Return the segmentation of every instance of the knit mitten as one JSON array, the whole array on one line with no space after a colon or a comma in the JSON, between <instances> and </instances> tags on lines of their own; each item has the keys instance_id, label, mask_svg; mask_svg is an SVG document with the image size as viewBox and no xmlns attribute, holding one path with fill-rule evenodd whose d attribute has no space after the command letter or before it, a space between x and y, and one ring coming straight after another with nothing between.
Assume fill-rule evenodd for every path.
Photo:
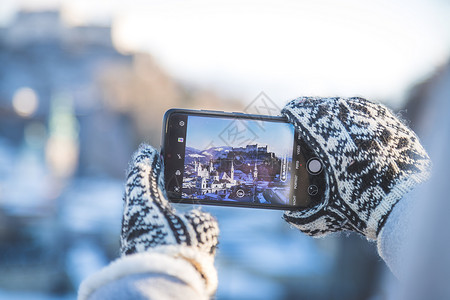
<instances>
[{"instance_id":1,"label":"knit mitten","mask_svg":"<svg viewBox=\"0 0 450 300\"><path fill-rule=\"evenodd\" d=\"M164 176L163 165L158 152L150 146L143 144L135 154L129 167L124 202L124 210L122 223L121 244L122 257L139 253L160 253L168 256L186 260L198 271L204 280L209 294L213 293L217 286L217 274L213 265L215 250L218 243L218 237L219 231L217 222L210 214L196 210L192 210L184 214L178 214L168 203L164 185Z\"/></svg>"},{"instance_id":2,"label":"knit mitten","mask_svg":"<svg viewBox=\"0 0 450 300\"><path fill-rule=\"evenodd\" d=\"M111 296L110 286L122 285L125 291L126 298L142 298L138 295L149 295L148 292L153 292L164 298L170 297L172 291L163 291L159 286L144 288L134 284L132 279L129 285L126 280L134 275L141 274L150 278L156 274L160 276L161 280L174 280L187 286L189 291L195 293L195 299L209 299L217 287L217 274L214 264L214 255L217 244L219 231L217 222L211 215L197 210L192 210L184 214L177 213L168 202L164 186L163 172L163 165L158 152L150 146L143 144L134 155L129 167L124 200L121 239L121 250L122 256L87 278L81 283L78 293L78 299L100 299L104 293Z\"/></svg>"},{"instance_id":3,"label":"knit mitten","mask_svg":"<svg viewBox=\"0 0 450 300\"><path fill-rule=\"evenodd\" d=\"M431 166L429 157L421 145L417 136L383 105L373 103L361 98L326 98L302 97L288 103L282 112L300 133L304 141L321 160L324 166L326 185L322 202L314 207L304 210L285 212L284 217L287 222L295 226L308 235L321 236L331 232L346 230L359 232L369 239L376 239L386 220L395 205L409 190L429 177Z\"/></svg>"}]
</instances>

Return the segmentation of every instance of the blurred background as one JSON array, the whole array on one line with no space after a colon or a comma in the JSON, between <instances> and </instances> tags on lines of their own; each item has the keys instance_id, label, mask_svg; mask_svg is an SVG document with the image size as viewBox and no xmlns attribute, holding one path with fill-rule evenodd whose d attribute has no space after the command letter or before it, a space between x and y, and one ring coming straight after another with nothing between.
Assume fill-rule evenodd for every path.
<instances>
[{"instance_id":1,"label":"blurred background","mask_svg":"<svg viewBox=\"0 0 450 300\"><path fill-rule=\"evenodd\" d=\"M0 299L75 299L78 286L83 279L119 256L119 239L125 170L130 156L142 141L160 147L162 118L165 111L172 107L268 113L279 111L287 101L302 95L323 96L361 96L387 105L399 113L418 133L436 161L442 158L443 140L448 142L450 109L450 3L444 0L374 1L343 0L295 1L175 1L1 0L0 12ZM253 209L204 207L218 217L221 228L220 248L216 260L220 282L216 299L384 299L395 280L376 252L376 245L355 234L332 235L319 239L312 239L289 227L281 218L282 212ZM441 168L443 180L448 179L445 168Z\"/></svg>"}]
</instances>

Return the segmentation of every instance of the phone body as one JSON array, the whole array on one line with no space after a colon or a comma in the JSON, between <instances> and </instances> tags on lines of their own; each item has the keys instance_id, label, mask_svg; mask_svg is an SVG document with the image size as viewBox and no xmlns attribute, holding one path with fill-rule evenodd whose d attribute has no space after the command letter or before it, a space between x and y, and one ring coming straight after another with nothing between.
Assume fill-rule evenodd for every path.
<instances>
[{"instance_id":1,"label":"phone body","mask_svg":"<svg viewBox=\"0 0 450 300\"><path fill-rule=\"evenodd\" d=\"M183 203L294 210L309 208L322 201L325 188L325 177L322 162L304 143L300 134L284 117L276 116L255 115L231 112L178 109L170 109L165 113L163 122L162 153L164 161L165 184L169 201L176 203Z\"/></svg>"}]
</instances>

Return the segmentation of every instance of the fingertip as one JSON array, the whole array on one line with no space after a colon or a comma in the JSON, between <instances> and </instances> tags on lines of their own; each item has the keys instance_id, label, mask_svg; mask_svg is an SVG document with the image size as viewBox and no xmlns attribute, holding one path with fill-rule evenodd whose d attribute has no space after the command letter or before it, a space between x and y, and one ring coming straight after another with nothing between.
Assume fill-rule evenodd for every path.
<instances>
[{"instance_id":1,"label":"fingertip","mask_svg":"<svg viewBox=\"0 0 450 300\"><path fill-rule=\"evenodd\" d=\"M129 181L129 178L141 173L147 172L152 169L155 171L158 169L162 169L161 158L160 160L159 152L153 147L143 142L139 147L133 154L131 159L128 165L126 172L127 181Z\"/></svg>"},{"instance_id":2,"label":"fingertip","mask_svg":"<svg viewBox=\"0 0 450 300\"><path fill-rule=\"evenodd\" d=\"M289 101L283 109L284 110L288 108L292 108L301 106L303 104L308 103L306 102L320 101L326 98L318 97L306 96L302 96Z\"/></svg>"},{"instance_id":3,"label":"fingertip","mask_svg":"<svg viewBox=\"0 0 450 300\"><path fill-rule=\"evenodd\" d=\"M125 200L126 202L126 198L134 197L138 199L144 200L144 195L145 193L150 200L150 202L157 202L164 207L168 206L164 183L164 169L160 155L158 150L151 146L145 143L142 143L133 155L128 166L126 183Z\"/></svg>"},{"instance_id":4,"label":"fingertip","mask_svg":"<svg viewBox=\"0 0 450 300\"><path fill-rule=\"evenodd\" d=\"M293 107L297 105L303 101L305 97L299 97L289 101L282 110L282 112L289 108Z\"/></svg>"},{"instance_id":5,"label":"fingertip","mask_svg":"<svg viewBox=\"0 0 450 300\"><path fill-rule=\"evenodd\" d=\"M151 165L155 159L160 159L159 154L159 152L153 147L145 143L142 143L137 150L133 153L132 158L130 162L130 167L140 164Z\"/></svg>"},{"instance_id":6,"label":"fingertip","mask_svg":"<svg viewBox=\"0 0 450 300\"><path fill-rule=\"evenodd\" d=\"M148 144L144 143L141 143L137 151L134 153L133 160L138 162L141 160L149 159L153 159L155 156L159 156L159 152L152 146Z\"/></svg>"}]
</instances>

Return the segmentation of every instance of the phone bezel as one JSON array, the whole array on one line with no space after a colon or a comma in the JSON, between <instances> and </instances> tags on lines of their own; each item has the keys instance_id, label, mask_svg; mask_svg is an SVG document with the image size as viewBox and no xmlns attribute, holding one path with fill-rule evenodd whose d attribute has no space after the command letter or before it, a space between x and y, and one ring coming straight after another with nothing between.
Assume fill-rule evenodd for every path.
<instances>
[{"instance_id":1,"label":"phone bezel","mask_svg":"<svg viewBox=\"0 0 450 300\"><path fill-rule=\"evenodd\" d=\"M231 112L208 110L198 110L174 108L166 111L163 118L163 124L161 148L161 156L164 161L166 155L165 150L169 126L168 122L172 114L184 114L202 116L221 117L242 119L259 120L273 122L289 123L288 119L282 116L257 115L238 112ZM168 200L173 203L205 205L223 206L266 209L287 210L303 210L308 209L318 204L313 202L307 206L299 206L275 204L251 203L247 202L221 201L198 199L189 199L178 197L172 197L169 192L167 192Z\"/></svg>"}]
</instances>

